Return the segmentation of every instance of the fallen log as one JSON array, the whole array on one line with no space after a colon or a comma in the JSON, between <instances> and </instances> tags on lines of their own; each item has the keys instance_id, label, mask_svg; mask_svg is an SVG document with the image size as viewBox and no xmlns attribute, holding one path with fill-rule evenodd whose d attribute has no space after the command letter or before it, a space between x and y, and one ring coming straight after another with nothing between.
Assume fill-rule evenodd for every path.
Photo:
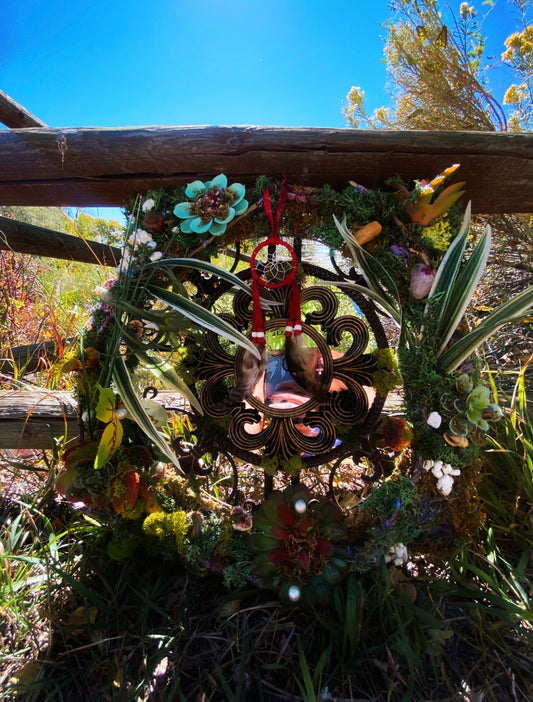
<instances>
[{"instance_id":1,"label":"fallen log","mask_svg":"<svg viewBox=\"0 0 533 702\"><path fill-rule=\"evenodd\" d=\"M38 343L12 347L6 355L0 359L0 374L9 375L14 375L15 371L22 372L26 374L45 369L48 365L59 357L59 349L58 344L54 341L44 341ZM62 344L68 344L70 340L63 340Z\"/></svg>"}]
</instances>

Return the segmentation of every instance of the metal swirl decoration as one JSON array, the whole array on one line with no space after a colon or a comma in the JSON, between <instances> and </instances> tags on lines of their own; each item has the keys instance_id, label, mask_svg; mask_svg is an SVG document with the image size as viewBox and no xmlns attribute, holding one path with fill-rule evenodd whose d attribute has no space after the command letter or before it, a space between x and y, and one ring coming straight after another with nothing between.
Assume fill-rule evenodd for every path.
<instances>
[{"instance_id":1,"label":"metal swirl decoration","mask_svg":"<svg viewBox=\"0 0 533 702\"><path fill-rule=\"evenodd\" d=\"M358 294L346 294L345 289L311 285L301 289L302 321L302 346L297 348L295 358L290 358L291 348L287 343L270 348L265 368L260 368L243 350L223 341L211 331L205 332L205 352L196 370L197 381L194 387L206 417L225 426L224 437L220 439L219 449L255 465L260 465L263 456L283 462L297 456L308 466L319 465L354 452L373 427L386 399L372 388L372 376L376 368L375 358L368 351L370 325L378 347L387 346L386 338L372 306ZM264 327L267 340L284 337L286 316L287 291L281 288L261 291L262 305L266 320ZM232 295L232 314L219 315L250 337L252 321L251 296L239 292ZM350 308L354 299L367 320L353 314L338 314L340 296L347 298ZM222 285L216 291L210 290L211 305L230 291ZM310 266L312 275L322 272L330 280L332 273ZM242 386L248 388L241 397L237 391ZM246 374L258 374L248 383Z\"/></svg>"}]
</instances>

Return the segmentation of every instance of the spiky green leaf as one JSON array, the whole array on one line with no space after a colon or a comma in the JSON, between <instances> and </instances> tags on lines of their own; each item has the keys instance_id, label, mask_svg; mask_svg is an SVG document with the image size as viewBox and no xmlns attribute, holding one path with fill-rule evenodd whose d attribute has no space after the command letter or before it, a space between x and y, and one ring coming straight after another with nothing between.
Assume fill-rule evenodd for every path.
<instances>
[{"instance_id":1,"label":"spiky green leaf","mask_svg":"<svg viewBox=\"0 0 533 702\"><path fill-rule=\"evenodd\" d=\"M489 315L475 328L443 353L439 358L438 367L441 372L446 374L450 373L472 354L475 349L502 326L507 323L521 319L533 304L533 286L531 286L507 302Z\"/></svg>"},{"instance_id":2,"label":"spiky green leaf","mask_svg":"<svg viewBox=\"0 0 533 702\"><path fill-rule=\"evenodd\" d=\"M122 356L120 356L115 359L113 370L113 379L120 397L130 416L164 456L180 470L180 465L175 455L171 450L162 435L158 432L151 419L142 406L127 369Z\"/></svg>"},{"instance_id":3,"label":"spiky green leaf","mask_svg":"<svg viewBox=\"0 0 533 702\"><path fill-rule=\"evenodd\" d=\"M491 243L491 232L488 225L483 234L466 262L454 281L450 285L450 289L444 298L439 317L439 324L437 330L437 337L440 341L440 346L437 352L437 357L443 352L454 332L460 323L471 300L485 268L490 251Z\"/></svg>"},{"instance_id":4,"label":"spiky green leaf","mask_svg":"<svg viewBox=\"0 0 533 702\"><path fill-rule=\"evenodd\" d=\"M167 259L161 259L157 261L146 264L145 268L176 268L180 267L185 268L190 268L208 273L224 280L246 292L251 294L250 287L238 277L232 273L212 263L191 258L171 258Z\"/></svg>"},{"instance_id":5,"label":"spiky green leaf","mask_svg":"<svg viewBox=\"0 0 533 702\"><path fill-rule=\"evenodd\" d=\"M334 222L339 232L349 248L355 262L370 289L375 293L379 295L386 304L388 308L400 308L400 300L396 284L393 279L383 265L365 249L359 245L356 239L347 227L346 222L346 215L341 222L333 215Z\"/></svg>"},{"instance_id":6,"label":"spiky green leaf","mask_svg":"<svg viewBox=\"0 0 533 702\"><path fill-rule=\"evenodd\" d=\"M209 330L248 350L259 359L260 354L255 345L244 335L223 319L196 303L182 296L155 285L146 285L147 292L154 297L186 317L202 329Z\"/></svg>"},{"instance_id":7,"label":"spiky green leaf","mask_svg":"<svg viewBox=\"0 0 533 702\"><path fill-rule=\"evenodd\" d=\"M350 281L339 281L334 283L336 287L344 287L361 293L373 301L400 326L402 322L402 312L400 307L390 305L387 299L383 298L383 296L371 289L357 284ZM321 284L329 284L329 281L321 281Z\"/></svg>"},{"instance_id":8,"label":"spiky green leaf","mask_svg":"<svg viewBox=\"0 0 533 702\"><path fill-rule=\"evenodd\" d=\"M186 384L169 363L160 357L151 349L147 349L145 345L132 335L125 332L124 339L128 346L128 348L138 359L143 366L156 377L185 397L198 413L203 414L203 411L196 397Z\"/></svg>"},{"instance_id":9,"label":"spiky green leaf","mask_svg":"<svg viewBox=\"0 0 533 702\"><path fill-rule=\"evenodd\" d=\"M427 298L437 297L436 296L449 293L458 274L466 246L470 226L471 212L471 203L468 203L459 233L453 240L439 266L436 272L432 287Z\"/></svg>"}]
</instances>

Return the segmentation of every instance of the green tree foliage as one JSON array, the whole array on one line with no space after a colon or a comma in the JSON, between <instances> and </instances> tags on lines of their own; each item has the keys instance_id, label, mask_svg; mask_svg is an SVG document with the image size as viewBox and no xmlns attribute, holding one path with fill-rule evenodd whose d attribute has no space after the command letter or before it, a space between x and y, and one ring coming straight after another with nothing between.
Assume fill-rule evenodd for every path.
<instances>
[{"instance_id":1,"label":"green tree foliage","mask_svg":"<svg viewBox=\"0 0 533 702\"><path fill-rule=\"evenodd\" d=\"M35 257L6 250L0 252L0 359L9 359L13 347L45 341L56 341L61 348L64 340L78 333L86 323L94 287L103 283L110 274L104 267L77 262ZM30 207L0 207L0 215L88 240L115 245L122 239L121 225L117 222L91 216L83 211L78 211L75 218L62 208ZM17 374L23 372L21 367Z\"/></svg>"},{"instance_id":2,"label":"green tree foliage","mask_svg":"<svg viewBox=\"0 0 533 702\"><path fill-rule=\"evenodd\" d=\"M475 6L462 1L456 14L447 3L436 0L393 0L390 5L393 16L386 24L387 33L385 53L393 102L393 108L380 107L371 115L366 111L363 88L353 86L348 94L345 114L350 124L355 127L452 130L503 131L509 127L514 130L530 130L533 118L533 25L530 16L532 7L529 0L509 0L517 19L517 31L507 38L499 66L503 63L511 69L514 79L500 105L488 86L491 72L498 64L489 62L482 30L483 18L479 19ZM514 109L507 120L505 105ZM491 0L482 4L490 9L495 4Z\"/></svg>"},{"instance_id":3,"label":"green tree foliage","mask_svg":"<svg viewBox=\"0 0 533 702\"><path fill-rule=\"evenodd\" d=\"M4 213L20 221L49 229L66 233L86 239L116 246L122 241L123 229L119 222L98 217L94 217L79 209L73 217L64 208L54 207L12 207L3 209Z\"/></svg>"}]
</instances>

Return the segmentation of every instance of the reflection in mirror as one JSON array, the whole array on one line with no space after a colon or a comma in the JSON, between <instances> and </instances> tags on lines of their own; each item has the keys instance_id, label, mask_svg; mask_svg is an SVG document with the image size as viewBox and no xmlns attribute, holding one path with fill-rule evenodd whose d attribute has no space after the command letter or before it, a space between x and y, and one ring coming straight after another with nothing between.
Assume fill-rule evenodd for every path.
<instances>
[{"instance_id":1,"label":"reflection in mirror","mask_svg":"<svg viewBox=\"0 0 533 702\"><path fill-rule=\"evenodd\" d=\"M289 356L286 351L274 351L268 356L265 378L265 403L270 407L278 409L289 409L303 404L313 397L309 389L311 381L314 385L322 385L323 363L321 354L315 345L310 344L301 348L297 358Z\"/></svg>"},{"instance_id":2,"label":"reflection in mirror","mask_svg":"<svg viewBox=\"0 0 533 702\"><path fill-rule=\"evenodd\" d=\"M296 337L285 338L283 329L275 329L267 333L268 356L263 386L259 390L260 396L254 393L256 398L267 405L270 409L287 410L300 406L312 399L320 403L325 402L330 392L345 389L345 385L339 381L334 380L326 369L331 369L331 363L326 363L323 354L326 350L330 355L328 361L333 357L342 356L340 352L332 351L323 343L320 348L308 334L304 333Z\"/></svg>"}]
</instances>

